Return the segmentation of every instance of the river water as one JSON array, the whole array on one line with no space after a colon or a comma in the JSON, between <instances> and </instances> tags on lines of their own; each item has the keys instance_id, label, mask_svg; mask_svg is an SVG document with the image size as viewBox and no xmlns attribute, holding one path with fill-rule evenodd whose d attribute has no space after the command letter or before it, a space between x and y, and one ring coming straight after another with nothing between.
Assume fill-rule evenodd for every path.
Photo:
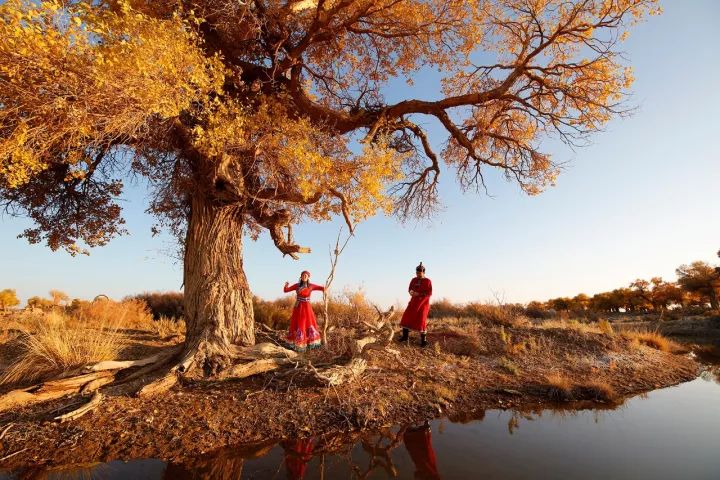
<instances>
[{"instance_id":1,"label":"river water","mask_svg":"<svg viewBox=\"0 0 720 480\"><path fill-rule=\"evenodd\" d=\"M720 479L720 366L714 365L695 380L632 398L615 409L567 409L545 408L530 412L487 410L483 417L462 423L441 419L422 424L391 428L365 437L308 438L240 449L229 448L186 464L171 464L155 459L117 461L85 467L67 467L43 471L31 469L0 473L0 479L42 478L47 479L122 479L269 478L286 479L384 478L563 479L653 479Z\"/></svg>"}]
</instances>

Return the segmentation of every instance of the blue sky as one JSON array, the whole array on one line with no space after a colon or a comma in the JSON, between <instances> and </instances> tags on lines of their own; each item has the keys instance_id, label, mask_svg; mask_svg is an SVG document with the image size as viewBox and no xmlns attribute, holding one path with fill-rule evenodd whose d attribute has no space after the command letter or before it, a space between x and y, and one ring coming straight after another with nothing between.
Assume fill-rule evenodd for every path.
<instances>
[{"instance_id":1,"label":"blue sky","mask_svg":"<svg viewBox=\"0 0 720 480\"><path fill-rule=\"evenodd\" d=\"M594 136L592 145L574 152L547 144L557 161L570 161L555 187L536 197L529 197L495 173L488 176L490 196L460 193L450 172L444 172L441 190L444 209L429 223L403 225L391 218L377 216L360 225L339 263L333 290L362 288L370 299L383 306L407 300L406 286L418 262L422 260L433 283L435 296L458 302L493 299L495 295L511 303L604 291L624 286L636 278L662 277L675 280L674 268L697 259L717 263L715 253L720 247L720 118L720 53L717 36L720 19L720 3L713 0L663 1L664 15L652 18L635 28L623 48L635 70L632 103L640 108L631 118L613 121L605 131ZM144 291L178 290L182 282L182 267L166 252L174 250L169 237L150 238L151 217L144 213L147 201L145 189L130 185L122 205L131 235L114 240L109 246L93 250L91 256L74 257L14 238L29 224L23 219L0 217L0 248L3 253L0 272L0 288L15 288L23 302L31 295L46 295L50 288L60 288L73 297L90 298L101 292L115 298ZM329 246L334 243L341 222L303 224L295 230L295 238L314 251L297 261L282 257L265 233L257 242L245 242L245 270L254 293L265 298L281 297L283 282L295 280L302 269L309 269L317 283L322 283L329 270ZM416 94L432 97L433 82L416 79ZM439 151L444 138L431 126L431 140ZM388 97L398 96L407 90L392 88Z\"/></svg>"}]
</instances>

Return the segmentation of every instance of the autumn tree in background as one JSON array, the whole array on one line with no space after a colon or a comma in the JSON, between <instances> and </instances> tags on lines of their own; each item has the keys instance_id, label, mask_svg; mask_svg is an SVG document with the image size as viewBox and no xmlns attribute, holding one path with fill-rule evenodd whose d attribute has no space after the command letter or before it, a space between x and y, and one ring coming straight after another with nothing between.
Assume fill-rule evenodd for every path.
<instances>
[{"instance_id":1,"label":"autumn tree in background","mask_svg":"<svg viewBox=\"0 0 720 480\"><path fill-rule=\"evenodd\" d=\"M7 308L11 308L21 304L14 289L4 289L0 291L0 309L4 312Z\"/></svg>"},{"instance_id":2,"label":"autumn tree in background","mask_svg":"<svg viewBox=\"0 0 720 480\"><path fill-rule=\"evenodd\" d=\"M59 306L63 303L67 303L69 300L69 296L65 292L58 290L53 289L49 291L50 296L53 306Z\"/></svg>"},{"instance_id":3,"label":"autumn tree in background","mask_svg":"<svg viewBox=\"0 0 720 480\"><path fill-rule=\"evenodd\" d=\"M231 356L231 344L254 344L252 297L243 268L243 236L268 231L280 253L294 257L309 250L296 243L291 227L306 220L326 220L342 215L350 227L380 210L403 218L428 216L438 204L440 161L453 171L463 190L483 189L486 172L496 168L528 194L536 194L555 182L558 166L540 145L549 136L577 146L626 109L622 104L633 78L618 47L630 26L656 9L656 0L353 0L255 1L217 0L178 1L138 0L58 1L9 0L0 5L0 198L4 209L35 221L22 235L30 241L78 253L125 233L119 200L125 178L135 174L148 180L152 194L151 212L180 239L184 247L186 346L182 364L217 371ZM430 99L406 98L396 102L386 101L387 82L398 77L421 83L423 69L441 72L443 89ZM443 127L448 137L442 151L435 151L425 129L432 121Z\"/></svg>"},{"instance_id":4,"label":"autumn tree in background","mask_svg":"<svg viewBox=\"0 0 720 480\"><path fill-rule=\"evenodd\" d=\"M699 295L704 303L709 303L714 311L720 308L718 298L718 292L720 292L720 275L715 268L702 261L696 261L689 265L682 265L675 270L678 277L678 283L682 289L690 293Z\"/></svg>"},{"instance_id":5,"label":"autumn tree in background","mask_svg":"<svg viewBox=\"0 0 720 480\"><path fill-rule=\"evenodd\" d=\"M48 299L43 298L38 296L34 296L27 299L27 307L31 309L35 309L48 310L52 308L52 302Z\"/></svg>"}]
</instances>

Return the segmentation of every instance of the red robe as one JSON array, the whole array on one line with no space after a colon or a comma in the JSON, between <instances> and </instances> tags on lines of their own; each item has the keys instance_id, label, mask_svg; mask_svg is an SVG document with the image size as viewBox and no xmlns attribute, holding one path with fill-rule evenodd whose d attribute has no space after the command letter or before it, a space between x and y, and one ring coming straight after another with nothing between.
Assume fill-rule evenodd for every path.
<instances>
[{"instance_id":1,"label":"red robe","mask_svg":"<svg viewBox=\"0 0 720 480\"><path fill-rule=\"evenodd\" d=\"M285 441L281 443L285 451L285 461L287 474L287 478L291 480L303 480L307 464L313 458L313 437L305 439L300 439L292 441Z\"/></svg>"},{"instance_id":2,"label":"red robe","mask_svg":"<svg viewBox=\"0 0 720 480\"><path fill-rule=\"evenodd\" d=\"M402 327L422 332L426 332L427 328L427 318L430 306L430 297L432 294L432 284L429 278L419 278L415 277L411 281L408 289L414 291L419 295L412 296L404 313L401 322Z\"/></svg>"},{"instance_id":3,"label":"red robe","mask_svg":"<svg viewBox=\"0 0 720 480\"><path fill-rule=\"evenodd\" d=\"M415 466L414 477L420 479L432 479L434 480L441 479L437 468L436 457L432 446L431 431L429 426L424 425L417 427L412 427L405 431L403 438L404 444L408 451Z\"/></svg>"},{"instance_id":4,"label":"red robe","mask_svg":"<svg viewBox=\"0 0 720 480\"><path fill-rule=\"evenodd\" d=\"M311 292L317 290L324 291L324 287L319 285L311 284L303 288L299 288L299 282L283 289L285 293L296 290L296 302L292 314L287 339L289 346L296 351L304 351L309 348L317 348L321 346L321 337L310 301Z\"/></svg>"}]
</instances>

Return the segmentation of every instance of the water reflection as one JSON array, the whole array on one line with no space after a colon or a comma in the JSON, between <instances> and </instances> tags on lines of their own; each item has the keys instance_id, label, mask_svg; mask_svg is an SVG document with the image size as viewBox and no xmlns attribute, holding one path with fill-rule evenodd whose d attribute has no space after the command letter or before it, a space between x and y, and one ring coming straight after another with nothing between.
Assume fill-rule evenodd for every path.
<instances>
[{"instance_id":1,"label":"water reflection","mask_svg":"<svg viewBox=\"0 0 720 480\"><path fill-rule=\"evenodd\" d=\"M225 448L210 455L177 464L148 459L48 470L27 469L0 474L0 479L154 479L249 479L258 478L319 479L350 478L360 479L405 478L429 479L478 478L529 479L541 476L549 478L618 479L720 479L720 377L717 365L710 365L704 376L693 381L633 398L618 408L581 409L577 404L568 409L551 409L545 406L523 411L487 410L465 416L400 427L389 427L376 432L312 437L239 448Z\"/></svg>"},{"instance_id":2,"label":"water reflection","mask_svg":"<svg viewBox=\"0 0 720 480\"><path fill-rule=\"evenodd\" d=\"M403 435L404 444L413 462L415 469L414 474L415 478L430 480L439 480L440 476L438 472L436 458L431 439L432 435L429 423L427 422L421 425L410 427L406 429Z\"/></svg>"}]
</instances>

